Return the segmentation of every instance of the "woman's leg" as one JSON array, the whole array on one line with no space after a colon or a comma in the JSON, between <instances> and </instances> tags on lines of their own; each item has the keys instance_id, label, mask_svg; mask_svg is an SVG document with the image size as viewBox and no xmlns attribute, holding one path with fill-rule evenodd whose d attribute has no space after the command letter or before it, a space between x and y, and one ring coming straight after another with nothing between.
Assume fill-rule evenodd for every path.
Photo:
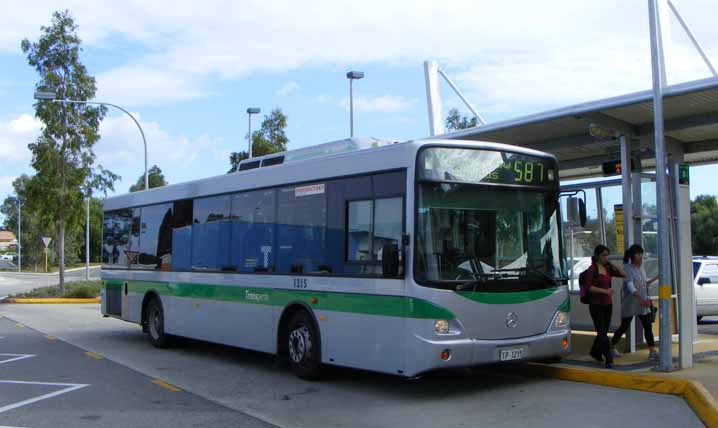
<instances>
[{"instance_id":1,"label":"woman's leg","mask_svg":"<svg viewBox=\"0 0 718 428\"><path fill-rule=\"evenodd\" d=\"M594 358L598 360L602 360L600 348L599 343L600 334L599 332L602 328L603 318L600 312L600 305L589 304L589 312L597 335L594 340L590 351L590 355Z\"/></svg>"},{"instance_id":2,"label":"woman's leg","mask_svg":"<svg viewBox=\"0 0 718 428\"><path fill-rule=\"evenodd\" d=\"M653 336L651 320L651 315L649 314L639 316L639 321L641 322L644 332L644 336L648 345L649 349L652 350L655 346L654 336Z\"/></svg>"},{"instance_id":3,"label":"woman's leg","mask_svg":"<svg viewBox=\"0 0 718 428\"><path fill-rule=\"evenodd\" d=\"M613 355L611 351L611 345L607 335L608 331L610 327L610 323L612 314L612 305L603 305L602 310L603 322L602 339L599 343L599 346L601 346L601 351L605 358L606 364L613 364Z\"/></svg>"},{"instance_id":4,"label":"woman's leg","mask_svg":"<svg viewBox=\"0 0 718 428\"><path fill-rule=\"evenodd\" d=\"M633 316L629 317L621 318L621 324L617 331L614 334L611 342L613 346L617 345L623 335L629 328L633 319Z\"/></svg>"}]
</instances>

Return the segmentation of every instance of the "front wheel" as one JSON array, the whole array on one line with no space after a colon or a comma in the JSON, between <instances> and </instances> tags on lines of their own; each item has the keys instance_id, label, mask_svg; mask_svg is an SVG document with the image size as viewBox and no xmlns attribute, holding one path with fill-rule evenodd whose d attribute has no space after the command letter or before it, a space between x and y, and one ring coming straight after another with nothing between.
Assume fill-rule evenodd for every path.
<instances>
[{"instance_id":1,"label":"front wheel","mask_svg":"<svg viewBox=\"0 0 718 428\"><path fill-rule=\"evenodd\" d=\"M153 345L158 348L166 348L170 346L171 336L165 333L164 328L164 315L163 308L159 299L154 298L148 303L146 311L147 329L149 339L152 344Z\"/></svg>"},{"instance_id":2,"label":"front wheel","mask_svg":"<svg viewBox=\"0 0 718 428\"><path fill-rule=\"evenodd\" d=\"M293 317L289 325L288 333L286 338L288 358L291 367L298 377L307 380L317 380L320 374L321 366L320 344L318 332L313 320L306 311L299 311Z\"/></svg>"}]
</instances>

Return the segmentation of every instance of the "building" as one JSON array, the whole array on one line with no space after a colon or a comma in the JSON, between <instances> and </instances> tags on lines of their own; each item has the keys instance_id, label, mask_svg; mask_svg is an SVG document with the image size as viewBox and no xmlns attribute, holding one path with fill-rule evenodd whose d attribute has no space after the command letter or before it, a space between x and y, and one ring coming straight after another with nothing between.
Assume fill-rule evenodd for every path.
<instances>
[{"instance_id":1,"label":"building","mask_svg":"<svg viewBox=\"0 0 718 428\"><path fill-rule=\"evenodd\" d=\"M7 231L0 231L0 250L6 250L11 247L15 247L17 244L16 237L13 232Z\"/></svg>"}]
</instances>

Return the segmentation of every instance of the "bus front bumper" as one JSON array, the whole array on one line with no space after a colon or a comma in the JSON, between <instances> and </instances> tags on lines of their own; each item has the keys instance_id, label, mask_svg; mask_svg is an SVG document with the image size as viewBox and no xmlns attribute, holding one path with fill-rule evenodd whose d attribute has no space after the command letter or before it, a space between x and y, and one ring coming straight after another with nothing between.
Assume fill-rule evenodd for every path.
<instances>
[{"instance_id":1,"label":"bus front bumper","mask_svg":"<svg viewBox=\"0 0 718 428\"><path fill-rule=\"evenodd\" d=\"M445 368L468 367L484 364L517 361L532 361L565 356L571 352L570 330L521 338L502 340L461 339L453 340L431 340L415 335L417 349L414 353L416 366L408 371L416 374L427 371Z\"/></svg>"}]
</instances>

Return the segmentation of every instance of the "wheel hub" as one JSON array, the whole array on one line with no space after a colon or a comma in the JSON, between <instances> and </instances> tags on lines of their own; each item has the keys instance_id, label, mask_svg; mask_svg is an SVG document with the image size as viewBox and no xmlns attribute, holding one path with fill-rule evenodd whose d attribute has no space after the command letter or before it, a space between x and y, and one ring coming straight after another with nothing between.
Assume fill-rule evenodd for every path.
<instances>
[{"instance_id":1,"label":"wheel hub","mask_svg":"<svg viewBox=\"0 0 718 428\"><path fill-rule=\"evenodd\" d=\"M311 336L307 327L303 326L292 331L289 336L289 341L288 345L289 355L291 359L294 363L298 364L305 360L311 349L312 344L311 340Z\"/></svg>"}]
</instances>

